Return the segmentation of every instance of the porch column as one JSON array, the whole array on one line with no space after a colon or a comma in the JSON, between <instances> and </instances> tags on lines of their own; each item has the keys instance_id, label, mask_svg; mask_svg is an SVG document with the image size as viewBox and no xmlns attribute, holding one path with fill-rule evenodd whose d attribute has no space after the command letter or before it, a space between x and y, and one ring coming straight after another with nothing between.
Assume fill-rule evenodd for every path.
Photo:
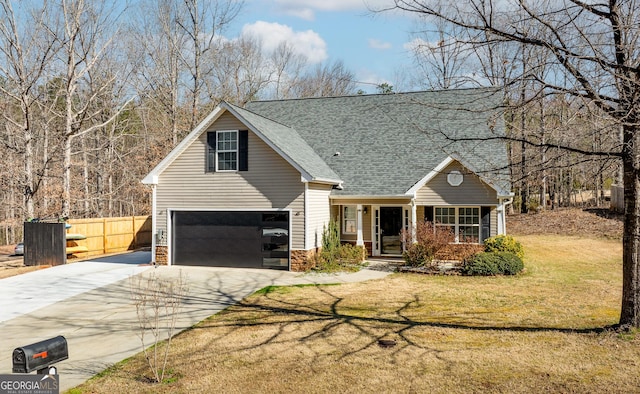
<instances>
[{"instance_id":1,"label":"porch column","mask_svg":"<svg viewBox=\"0 0 640 394\"><path fill-rule=\"evenodd\" d=\"M357 234L356 245L359 246L364 246L363 235L363 208L362 204L357 204L357 218L356 222L357 226Z\"/></svg>"},{"instance_id":2,"label":"porch column","mask_svg":"<svg viewBox=\"0 0 640 394\"><path fill-rule=\"evenodd\" d=\"M411 234L413 242L416 242L417 220L417 209L415 201L415 199L411 199Z\"/></svg>"}]
</instances>

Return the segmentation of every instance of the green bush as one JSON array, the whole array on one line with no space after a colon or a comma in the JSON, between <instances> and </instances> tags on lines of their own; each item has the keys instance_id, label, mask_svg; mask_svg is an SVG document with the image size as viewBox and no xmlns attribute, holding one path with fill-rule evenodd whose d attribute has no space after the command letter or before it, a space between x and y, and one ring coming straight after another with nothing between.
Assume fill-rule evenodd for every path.
<instances>
[{"instance_id":1,"label":"green bush","mask_svg":"<svg viewBox=\"0 0 640 394\"><path fill-rule=\"evenodd\" d=\"M324 272L358 271L361 267L362 262L366 259L366 249L360 246L356 246L349 244L341 244L339 236L339 226L337 221L332 220L324 227L322 237L322 248L320 252L316 257L314 270Z\"/></svg>"},{"instance_id":2,"label":"green bush","mask_svg":"<svg viewBox=\"0 0 640 394\"><path fill-rule=\"evenodd\" d=\"M473 256L471 260L465 262L463 269L463 273L467 275L478 276L493 276L499 273L498 269L498 265L496 261L495 254L486 252L480 252Z\"/></svg>"},{"instance_id":3,"label":"green bush","mask_svg":"<svg viewBox=\"0 0 640 394\"><path fill-rule=\"evenodd\" d=\"M524 259L524 250L521 244L511 236L503 235L499 235L497 236L491 237L484 240L485 252L509 252L514 254L520 258L520 259Z\"/></svg>"},{"instance_id":4,"label":"green bush","mask_svg":"<svg viewBox=\"0 0 640 394\"><path fill-rule=\"evenodd\" d=\"M360 264L366 259L367 255L366 249L360 246L349 244L342 244L338 249L337 256L341 263L346 264Z\"/></svg>"},{"instance_id":5,"label":"green bush","mask_svg":"<svg viewBox=\"0 0 640 394\"><path fill-rule=\"evenodd\" d=\"M477 254L464 264L463 271L466 275L488 276L499 275L514 275L520 272L524 267L524 265L521 258L514 254L509 252L482 252Z\"/></svg>"},{"instance_id":6,"label":"green bush","mask_svg":"<svg viewBox=\"0 0 640 394\"><path fill-rule=\"evenodd\" d=\"M497 264L499 273L505 275L514 275L518 273L523 270L524 266L522 259L518 256L510 252L496 252Z\"/></svg>"}]
</instances>

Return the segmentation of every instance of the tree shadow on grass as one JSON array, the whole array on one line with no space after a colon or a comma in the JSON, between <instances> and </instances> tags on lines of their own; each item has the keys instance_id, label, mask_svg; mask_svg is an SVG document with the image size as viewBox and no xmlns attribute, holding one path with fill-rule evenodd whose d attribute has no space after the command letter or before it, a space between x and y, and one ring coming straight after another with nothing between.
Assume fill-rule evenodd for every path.
<instances>
[{"instance_id":1,"label":"tree shadow on grass","mask_svg":"<svg viewBox=\"0 0 640 394\"><path fill-rule=\"evenodd\" d=\"M395 309L380 311L361 309L352 314L353 307L345 305L345 299L332 291L332 287L316 284L315 289L320 292L319 296L330 301L322 304L315 302L294 302L278 297L279 289L275 287L268 289L260 294L244 299L229 309L229 319L224 318L214 322L214 326L228 329L221 330L219 336L213 341L224 340L225 335L232 335L236 328L261 327L275 329L269 336L256 341L252 341L235 348L234 351L250 350L276 343L306 343L318 339L332 340L332 336L341 329L347 328L356 329L358 340L342 347L338 359L342 359L371 348L382 346L383 341L390 338L398 338L395 352L400 352L404 347L410 346L439 354L439 351L428 347L412 339L411 330L423 327L428 328L468 330L482 332L518 332L525 333L548 332L575 334L591 334L606 332L611 327L578 328L546 327L518 325L497 325L489 321L485 324L476 324L444 321L447 317L421 321L410 316L412 310L421 303L419 296L415 295ZM293 327L301 330L299 336L291 337L291 326L306 324L320 324L308 333L298 326ZM207 324L200 324L191 330L208 329L212 327ZM384 316L375 316L376 313L384 313Z\"/></svg>"}]
</instances>

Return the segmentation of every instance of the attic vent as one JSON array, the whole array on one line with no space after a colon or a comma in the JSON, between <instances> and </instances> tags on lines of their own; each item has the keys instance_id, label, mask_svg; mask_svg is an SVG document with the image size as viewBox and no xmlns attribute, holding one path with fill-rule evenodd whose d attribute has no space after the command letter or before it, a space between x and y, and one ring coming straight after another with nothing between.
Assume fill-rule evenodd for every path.
<instances>
[{"instance_id":1,"label":"attic vent","mask_svg":"<svg viewBox=\"0 0 640 394\"><path fill-rule=\"evenodd\" d=\"M459 171L455 170L449 173L447 177L447 180L450 185L456 187L463 183L463 176Z\"/></svg>"}]
</instances>

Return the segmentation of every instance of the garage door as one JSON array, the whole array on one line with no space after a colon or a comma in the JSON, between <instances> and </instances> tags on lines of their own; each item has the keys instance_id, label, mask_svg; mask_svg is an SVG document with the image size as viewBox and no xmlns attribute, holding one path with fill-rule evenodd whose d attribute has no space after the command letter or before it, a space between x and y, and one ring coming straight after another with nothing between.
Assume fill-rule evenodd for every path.
<instances>
[{"instance_id":1,"label":"garage door","mask_svg":"<svg viewBox=\"0 0 640 394\"><path fill-rule=\"evenodd\" d=\"M289 212L257 211L173 211L172 216L172 244L173 264L180 265L288 269L289 263Z\"/></svg>"}]
</instances>

